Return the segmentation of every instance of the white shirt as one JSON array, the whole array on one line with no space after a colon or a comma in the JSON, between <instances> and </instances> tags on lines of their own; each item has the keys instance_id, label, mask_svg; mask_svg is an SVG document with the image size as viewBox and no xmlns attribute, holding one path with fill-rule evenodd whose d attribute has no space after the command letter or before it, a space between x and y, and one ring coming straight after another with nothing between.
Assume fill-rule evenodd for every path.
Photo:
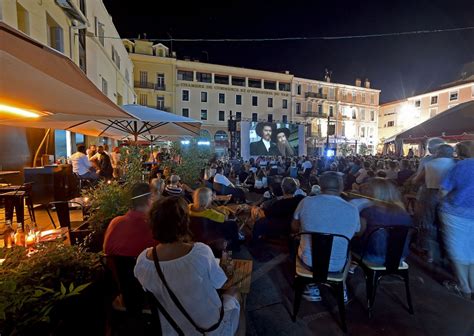
<instances>
[{"instance_id":1,"label":"white shirt","mask_svg":"<svg viewBox=\"0 0 474 336\"><path fill-rule=\"evenodd\" d=\"M424 164L425 174L425 179L426 187L430 189L440 189L440 185L443 179L446 175L455 165L455 161L450 158L436 158Z\"/></svg>"},{"instance_id":2,"label":"white shirt","mask_svg":"<svg viewBox=\"0 0 474 336\"><path fill-rule=\"evenodd\" d=\"M216 290L222 287L228 278L220 267L209 247L202 243L195 243L188 254L173 260L159 262L164 276L170 288L196 324L203 328L208 328L219 320L221 301ZM160 302L177 323L186 335L201 335L183 315L171 299L157 272L153 260L147 259L146 254L149 249L145 249L138 257L134 272L135 276L143 287L153 293ZM240 306L236 298L223 294L224 315L223 319L217 330L205 335L234 335L238 327ZM163 315L159 313L164 335L177 335L174 330Z\"/></svg>"},{"instance_id":3,"label":"white shirt","mask_svg":"<svg viewBox=\"0 0 474 336\"><path fill-rule=\"evenodd\" d=\"M262 138L262 142L263 142L266 148L266 149L268 153L271 144L270 141L268 141Z\"/></svg>"},{"instance_id":4,"label":"white shirt","mask_svg":"<svg viewBox=\"0 0 474 336\"><path fill-rule=\"evenodd\" d=\"M217 173L214 177L214 182L217 183L224 185L224 186L228 186L232 184L229 179L225 176L221 174Z\"/></svg>"},{"instance_id":5,"label":"white shirt","mask_svg":"<svg viewBox=\"0 0 474 336\"><path fill-rule=\"evenodd\" d=\"M87 156L87 155L84 154L80 152L77 152L70 156L70 161L73 167L73 172L81 176L89 172L91 165Z\"/></svg>"}]
</instances>

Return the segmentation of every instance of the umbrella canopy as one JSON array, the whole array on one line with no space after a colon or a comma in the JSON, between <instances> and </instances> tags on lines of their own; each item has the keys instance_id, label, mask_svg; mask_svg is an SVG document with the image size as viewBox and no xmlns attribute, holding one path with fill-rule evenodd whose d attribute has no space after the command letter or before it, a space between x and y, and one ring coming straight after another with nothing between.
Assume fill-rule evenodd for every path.
<instances>
[{"instance_id":1,"label":"umbrella canopy","mask_svg":"<svg viewBox=\"0 0 474 336\"><path fill-rule=\"evenodd\" d=\"M66 130L87 135L113 138L119 140L130 138L135 141L141 139L149 141L164 140L174 140L183 137L192 137L199 135L201 124L199 121L170 113L138 105L126 105L121 107L128 112L127 118L115 119L93 119L88 116L83 116L79 118L77 115L63 114L54 114L46 115L33 119L0 119L0 124L15 126L39 128L49 128Z\"/></svg>"},{"instance_id":2,"label":"umbrella canopy","mask_svg":"<svg viewBox=\"0 0 474 336\"><path fill-rule=\"evenodd\" d=\"M69 115L68 119L75 118L79 121L85 118L132 118L100 91L87 77L76 64L63 54L34 40L21 32L0 21L0 105L9 108L19 108L32 110L38 114L45 116L59 114ZM5 113L0 109L0 119L19 118L13 113ZM23 127L23 119L18 119L14 126Z\"/></svg>"},{"instance_id":3,"label":"umbrella canopy","mask_svg":"<svg viewBox=\"0 0 474 336\"><path fill-rule=\"evenodd\" d=\"M451 108L420 124L398 134L385 141L385 143L396 141L398 140L408 142L406 141L421 140L433 137L454 138L462 139L470 135L474 134L474 101L468 101L470 102L463 103Z\"/></svg>"}]
</instances>

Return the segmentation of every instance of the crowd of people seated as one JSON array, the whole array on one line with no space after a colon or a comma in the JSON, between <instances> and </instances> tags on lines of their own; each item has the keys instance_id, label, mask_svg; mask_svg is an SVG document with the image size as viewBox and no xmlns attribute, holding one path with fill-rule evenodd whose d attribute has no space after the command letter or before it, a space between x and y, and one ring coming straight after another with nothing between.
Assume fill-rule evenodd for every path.
<instances>
[{"instance_id":1,"label":"crowd of people seated","mask_svg":"<svg viewBox=\"0 0 474 336\"><path fill-rule=\"evenodd\" d=\"M180 177L169 170L154 173L149 184L137 184L133 190L132 207L128 213L112 220L105 235L104 252L109 255L137 256L135 275L142 287L152 293L179 324L191 334L203 330L235 332L238 323L239 301L234 291L217 293L227 279L214 258L216 251L202 242L193 242L193 237L203 236L192 230L198 221L209 221L213 223L210 227L232 243L233 248L245 243L254 257L260 260L267 238L274 237L292 241L292 233L313 232L342 235L350 240L352 252L370 263L381 265L385 263L388 235L381 227L404 227L417 229L416 239L411 240L417 253L421 253L427 262L434 262L443 245L451 261L457 281L444 284L465 298L471 298L474 287L474 142L462 142L454 148L440 139L431 139L428 144L429 155L423 158L375 156L319 157L261 157L247 161L213 159L203 168L198 188L194 190L180 181ZM336 237L330 255L329 272L342 275L345 279L357 265L346 259L347 241ZM294 251L300 263L310 271L313 266L311 240L308 236L302 236ZM306 287L303 297L310 301L321 301L319 288L313 284ZM244 210L251 214L246 232L237 222L239 212ZM218 194L232 195L231 203L224 206L215 202ZM417 200L414 214L407 211L408 194ZM404 244L401 263L407 258L410 252L409 239ZM181 308L175 304L171 290L182 304ZM161 324L168 330L172 326L164 319ZM345 302L349 296L345 288Z\"/></svg>"},{"instance_id":2,"label":"crowd of people seated","mask_svg":"<svg viewBox=\"0 0 474 336\"><path fill-rule=\"evenodd\" d=\"M118 178L120 174L121 159L120 158L120 149L116 146L110 154L109 149L107 144L97 146L91 144L87 150L85 144L77 144L77 151L69 157L69 161L72 165L74 175L75 173L81 180L96 181L99 179L111 180L113 178Z\"/></svg>"}]
</instances>

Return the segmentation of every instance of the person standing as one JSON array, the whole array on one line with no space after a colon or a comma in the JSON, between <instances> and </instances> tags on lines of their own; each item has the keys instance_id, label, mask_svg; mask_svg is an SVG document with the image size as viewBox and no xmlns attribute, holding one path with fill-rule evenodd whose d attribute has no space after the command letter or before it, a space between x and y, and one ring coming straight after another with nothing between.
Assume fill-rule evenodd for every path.
<instances>
[{"instance_id":1,"label":"person standing","mask_svg":"<svg viewBox=\"0 0 474 336\"><path fill-rule=\"evenodd\" d=\"M438 233L439 227L437 222L436 211L439 201L439 192L441 182L450 170L455 166L455 162L453 158L453 149L450 145L442 144L437 147L435 154L435 158L424 164L422 170L416 177L417 181L423 181L426 188L424 195L424 211L421 223L422 244L427 253L427 261L432 262L435 256L434 255L437 249Z\"/></svg>"},{"instance_id":2,"label":"person standing","mask_svg":"<svg viewBox=\"0 0 474 336\"><path fill-rule=\"evenodd\" d=\"M459 161L447 174L442 181L440 185L442 192L441 206L439 212L443 227L445 243L448 253L452 261L457 279L458 279L461 295L466 298L474 299L474 249L473 245L474 239L474 141L464 141L458 148L462 149L464 160Z\"/></svg>"},{"instance_id":3,"label":"person standing","mask_svg":"<svg viewBox=\"0 0 474 336\"><path fill-rule=\"evenodd\" d=\"M99 146L98 149L98 154L100 155L100 159L98 161L99 168L98 172L99 176L105 179L109 180L113 178L113 170L110 158L106 153L103 146Z\"/></svg>"},{"instance_id":4,"label":"person standing","mask_svg":"<svg viewBox=\"0 0 474 336\"><path fill-rule=\"evenodd\" d=\"M113 177L116 179L120 178L121 174L120 170L121 166L121 157L120 148L118 147L114 147L112 152L110 155L111 162L113 170Z\"/></svg>"}]
</instances>

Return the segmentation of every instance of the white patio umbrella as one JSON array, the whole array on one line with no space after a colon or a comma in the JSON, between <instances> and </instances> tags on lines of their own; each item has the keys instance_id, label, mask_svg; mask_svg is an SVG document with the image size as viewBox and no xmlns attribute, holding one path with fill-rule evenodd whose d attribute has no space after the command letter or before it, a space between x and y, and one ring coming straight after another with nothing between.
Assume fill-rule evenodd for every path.
<instances>
[{"instance_id":1,"label":"white patio umbrella","mask_svg":"<svg viewBox=\"0 0 474 336\"><path fill-rule=\"evenodd\" d=\"M57 113L43 116L33 119L16 118L0 119L0 124L24 127L61 129L92 136L99 136L113 138L119 140L132 137L134 141L142 139L152 142L158 140L177 139L183 137L193 137L199 135L201 122L167 112L139 105L132 104L122 106L122 109L131 117L113 118L102 118L94 119L89 116L74 115Z\"/></svg>"}]
</instances>

